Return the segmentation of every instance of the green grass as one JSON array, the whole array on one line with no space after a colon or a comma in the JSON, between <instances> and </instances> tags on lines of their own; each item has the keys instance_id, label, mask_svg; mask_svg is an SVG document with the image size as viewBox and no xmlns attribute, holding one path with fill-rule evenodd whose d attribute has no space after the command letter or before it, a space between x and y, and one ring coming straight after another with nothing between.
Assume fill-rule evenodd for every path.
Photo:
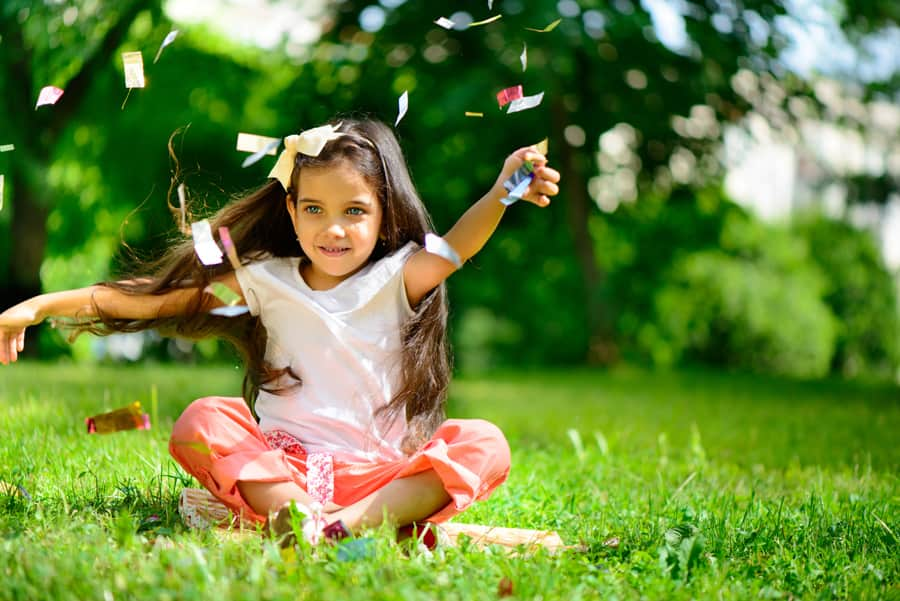
<instances>
[{"instance_id":1,"label":"green grass","mask_svg":"<svg viewBox=\"0 0 900 601\"><path fill-rule=\"evenodd\" d=\"M491 499L472 508L458 521L558 530L567 542L587 545L587 552L512 556L497 549L447 548L429 556L395 546L386 532L377 533L376 557L354 562L339 562L330 548L296 558L281 553L269 539L232 539L215 533L186 531L176 514L176 496L190 481L167 455L166 440L174 419L192 399L210 394L237 395L241 375L236 369L157 366L123 368L21 364L0 370L0 479L23 486L33 499L0 494L0 599L146 599L495 598L502 578L513 582L515 597L551 599L826 598L869 599L900 598L900 444L900 390L830 381L809 383L702 372L654 373L625 369L612 372L512 372L456 379L451 393L451 415L486 417L502 427L511 441L514 466L509 480ZM159 399L152 430L91 437L85 434L84 417L140 399L149 411L154 385ZM617 550L601 544L610 536L621 539Z\"/></svg>"}]
</instances>

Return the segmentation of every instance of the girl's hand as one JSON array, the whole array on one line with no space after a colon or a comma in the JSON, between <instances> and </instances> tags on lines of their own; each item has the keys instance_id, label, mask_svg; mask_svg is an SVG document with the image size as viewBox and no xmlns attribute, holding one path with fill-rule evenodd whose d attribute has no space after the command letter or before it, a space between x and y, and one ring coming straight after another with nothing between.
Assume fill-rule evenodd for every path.
<instances>
[{"instance_id":1,"label":"girl's hand","mask_svg":"<svg viewBox=\"0 0 900 601\"><path fill-rule=\"evenodd\" d=\"M521 198L543 208L550 204L550 196L555 196L559 191L557 184L560 180L560 173L554 169L547 167L547 158L538 151L535 146L529 146L515 151L505 160L503 168L494 186L497 195L504 198L508 194L502 184L527 161L531 161L534 166L534 177Z\"/></svg>"},{"instance_id":2,"label":"girl's hand","mask_svg":"<svg viewBox=\"0 0 900 601\"><path fill-rule=\"evenodd\" d=\"M23 302L0 314L0 364L6 365L17 360L18 354L24 349L25 331L26 327L42 321L34 307L27 302Z\"/></svg>"}]
</instances>

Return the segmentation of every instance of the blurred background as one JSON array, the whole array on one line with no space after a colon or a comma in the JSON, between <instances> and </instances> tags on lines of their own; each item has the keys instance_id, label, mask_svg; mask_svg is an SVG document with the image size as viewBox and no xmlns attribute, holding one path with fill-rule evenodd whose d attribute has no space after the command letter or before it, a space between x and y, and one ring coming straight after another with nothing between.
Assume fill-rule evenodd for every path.
<instances>
[{"instance_id":1,"label":"blurred background","mask_svg":"<svg viewBox=\"0 0 900 601\"><path fill-rule=\"evenodd\" d=\"M394 123L399 95L409 94L409 111L396 128L416 183L441 233L491 186L508 152L549 137L551 162L564 176L561 192L549 210L513 205L487 248L450 281L452 336L458 366L465 371L515 366L639 364L661 367L696 365L797 377L900 378L900 27L900 4L890 1L494 0L439 2L132 0L39 1L5 0L0 10L0 148L2 208L0 212L0 307L34 295L114 278L128 263L125 244L141 257L155 256L178 235L167 204L174 168L165 146L172 135L188 197L199 216L264 182L274 156L244 169L235 143L238 132L280 137L320 124L336 115L366 113ZM45 326L32 339L31 352L43 358L68 356L80 361L190 360L235 361L219 342L163 341L153 333L66 342L57 331ZM545 93L539 107L511 115L498 108L495 93L521 83L526 95ZM142 51L147 85L126 97L121 53ZM35 108L38 92L50 84L65 90L57 104ZM153 63L161 44L173 29L179 34ZM456 23L449 31L433 23L441 16ZM468 27L497 13L503 18L487 25Z\"/></svg>"}]
</instances>

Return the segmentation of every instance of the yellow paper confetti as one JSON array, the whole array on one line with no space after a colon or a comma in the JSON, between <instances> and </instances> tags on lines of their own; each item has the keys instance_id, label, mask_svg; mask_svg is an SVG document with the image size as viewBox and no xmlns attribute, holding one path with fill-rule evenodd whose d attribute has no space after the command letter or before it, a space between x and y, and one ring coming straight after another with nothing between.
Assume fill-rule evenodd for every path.
<instances>
[{"instance_id":1,"label":"yellow paper confetti","mask_svg":"<svg viewBox=\"0 0 900 601\"><path fill-rule=\"evenodd\" d=\"M235 306L240 302L241 296L236 293L226 285L220 282L213 282L203 290L205 292L210 293L227 306Z\"/></svg>"},{"instance_id":2,"label":"yellow paper confetti","mask_svg":"<svg viewBox=\"0 0 900 601\"><path fill-rule=\"evenodd\" d=\"M542 29L526 28L527 30L540 33L544 33L549 32L553 30L560 24L562 19L561 18L554 21Z\"/></svg>"},{"instance_id":3,"label":"yellow paper confetti","mask_svg":"<svg viewBox=\"0 0 900 601\"><path fill-rule=\"evenodd\" d=\"M473 22L468 25L469 28L488 24L498 20L502 18L502 14L499 14L484 20Z\"/></svg>"},{"instance_id":4,"label":"yellow paper confetti","mask_svg":"<svg viewBox=\"0 0 900 601\"><path fill-rule=\"evenodd\" d=\"M548 154L548 146L549 148L548 138L545 138L541 141L534 145L540 153L545 156Z\"/></svg>"},{"instance_id":5,"label":"yellow paper confetti","mask_svg":"<svg viewBox=\"0 0 900 601\"><path fill-rule=\"evenodd\" d=\"M122 57L124 66L125 84L126 88L141 88L145 87L142 54L139 50L136 52L130 52L122 53Z\"/></svg>"},{"instance_id":6,"label":"yellow paper confetti","mask_svg":"<svg viewBox=\"0 0 900 601\"><path fill-rule=\"evenodd\" d=\"M484 114L483 112L474 112L466 111L465 114L466 117L477 117L481 118L485 115Z\"/></svg>"},{"instance_id":7,"label":"yellow paper confetti","mask_svg":"<svg viewBox=\"0 0 900 601\"><path fill-rule=\"evenodd\" d=\"M4 204L4 199L5 175L0 174L0 210L1 212Z\"/></svg>"}]
</instances>

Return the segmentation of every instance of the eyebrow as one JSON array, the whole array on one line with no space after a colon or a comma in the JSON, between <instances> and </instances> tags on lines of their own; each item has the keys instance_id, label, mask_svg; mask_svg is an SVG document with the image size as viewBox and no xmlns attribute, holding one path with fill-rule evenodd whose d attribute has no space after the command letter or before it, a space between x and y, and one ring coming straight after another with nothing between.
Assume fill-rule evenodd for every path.
<instances>
[{"instance_id":1,"label":"eyebrow","mask_svg":"<svg viewBox=\"0 0 900 601\"><path fill-rule=\"evenodd\" d=\"M370 207L374 204L365 199L357 198L346 201L344 204L349 205L357 205L361 206ZM317 199L304 197L297 200L298 203L307 203L326 204L325 202Z\"/></svg>"}]
</instances>

